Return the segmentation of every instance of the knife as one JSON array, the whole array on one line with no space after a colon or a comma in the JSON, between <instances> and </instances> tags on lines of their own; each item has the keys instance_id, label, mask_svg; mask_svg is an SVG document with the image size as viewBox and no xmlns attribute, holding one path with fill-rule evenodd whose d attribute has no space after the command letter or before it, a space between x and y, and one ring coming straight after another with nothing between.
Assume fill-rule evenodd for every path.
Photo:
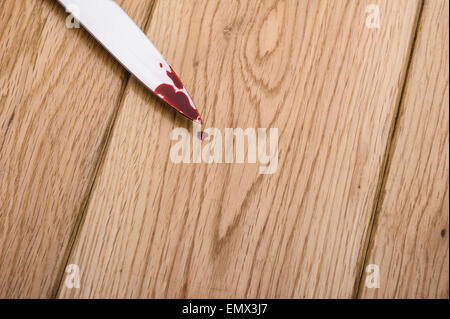
<instances>
[{"instance_id":1,"label":"knife","mask_svg":"<svg viewBox=\"0 0 450 319\"><path fill-rule=\"evenodd\" d=\"M192 99L177 75L161 54L142 31L124 11L112 0L58 0L72 16L76 19L132 74L168 104L185 116L193 121L201 124L202 120Z\"/></svg>"}]
</instances>

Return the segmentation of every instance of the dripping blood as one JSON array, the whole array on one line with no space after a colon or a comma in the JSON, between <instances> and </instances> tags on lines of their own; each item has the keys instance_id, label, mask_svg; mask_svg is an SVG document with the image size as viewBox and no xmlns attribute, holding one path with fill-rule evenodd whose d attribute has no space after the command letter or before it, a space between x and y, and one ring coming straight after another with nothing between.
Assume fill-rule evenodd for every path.
<instances>
[{"instance_id":1,"label":"dripping blood","mask_svg":"<svg viewBox=\"0 0 450 319\"><path fill-rule=\"evenodd\" d=\"M199 132L198 133L198 137L200 140L204 140L208 138L208 133L204 132L205 131L201 131Z\"/></svg>"}]
</instances>

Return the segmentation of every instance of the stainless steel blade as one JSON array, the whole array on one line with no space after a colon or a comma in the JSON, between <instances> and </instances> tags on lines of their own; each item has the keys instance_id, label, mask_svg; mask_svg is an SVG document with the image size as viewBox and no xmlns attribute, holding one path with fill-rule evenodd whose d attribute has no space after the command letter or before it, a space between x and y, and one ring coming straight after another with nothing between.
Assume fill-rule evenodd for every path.
<instances>
[{"instance_id":1,"label":"stainless steel blade","mask_svg":"<svg viewBox=\"0 0 450 319\"><path fill-rule=\"evenodd\" d=\"M201 119L189 94L162 55L142 31L124 11L113 0L58 0L101 44L131 73L135 76L144 84L153 91L158 91L157 94L173 107L189 118L201 122ZM157 90L163 83L167 87ZM189 103L192 110L188 109Z\"/></svg>"}]
</instances>

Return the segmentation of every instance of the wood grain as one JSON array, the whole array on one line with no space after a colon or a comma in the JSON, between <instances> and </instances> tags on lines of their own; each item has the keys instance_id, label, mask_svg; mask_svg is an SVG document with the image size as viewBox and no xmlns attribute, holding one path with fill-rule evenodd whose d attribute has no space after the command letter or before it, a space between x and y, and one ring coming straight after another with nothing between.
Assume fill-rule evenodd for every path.
<instances>
[{"instance_id":1,"label":"wood grain","mask_svg":"<svg viewBox=\"0 0 450 319\"><path fill-rule=\"evenodd\" d=\"M62 284L59 297L314 297L352 297L365 251L362 251L368 229L384 155L402 89L419 7L419 1L378 1L383 24L379 30L366 28L366 7L370 1L199 1L174 1L158 1L147 33L181 75L208 126L222 130L226 127L279 127L279 166L275 175L258 175L259 164L175 164L170 161L170 133L174 127L190 128L190 123L155 98L136 81L131 81L120 109L103 164L99 172L69 263L79 265L81 272L81 289L70 289Z\"/></svg>"},{"instance_id":2,"label":"wood grain","mask_svg":"<svg viewBox=\"0 0 450 319\"><path fill-rule=\"evenodd\" d=\"M380 271L380 289L367 289L364 279L361 283L360 292L363 298L449 298L449 240L448 236L449 218L449 47L449 0L434 0L425 2L407 83L392 147L388 171L367 259L366 264L378 264Z\"/></svg>"},{"instance_id":3,"label":"wood grain","mask_svg":"<svg viewBox=\"0 0 450 319\"><path fill-rule=\"evenodd\" d=\"M67 29L65 23L67 15L57 1L2 0L0 4L0 169L0 272L0 297L41 298L50 297L59 283L71 243L71 237L92 184L94 172L128 77L127 73L82 29ZM153 1L117 1L142 27L146 21Z\"/></svg>"}]
</instances>

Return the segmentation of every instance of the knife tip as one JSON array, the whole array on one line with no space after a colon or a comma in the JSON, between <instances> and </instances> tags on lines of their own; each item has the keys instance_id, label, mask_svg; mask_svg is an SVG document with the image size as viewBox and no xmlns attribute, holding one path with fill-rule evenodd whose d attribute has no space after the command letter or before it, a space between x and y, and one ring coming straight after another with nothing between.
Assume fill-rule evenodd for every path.
<instances>
[{"instance_id":1,"label":"knife tip","mask_svg":"<svg viewBox=\"0 0 450 319\"><path fill-rule=\"evenodd\" d=\"M192 121L196 122L195 123L203 125L203 121L200 116L196 119Z\"/></svg>"}]
</instances>

